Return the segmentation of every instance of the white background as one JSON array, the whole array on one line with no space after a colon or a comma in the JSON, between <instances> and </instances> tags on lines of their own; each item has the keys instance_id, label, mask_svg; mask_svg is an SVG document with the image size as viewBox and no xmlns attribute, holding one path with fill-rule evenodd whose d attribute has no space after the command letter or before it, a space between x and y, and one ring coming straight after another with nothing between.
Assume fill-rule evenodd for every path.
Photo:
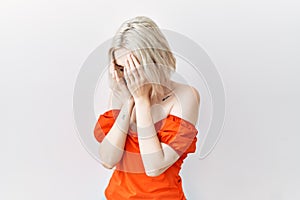
<instances>
[{"instance_id":1,"label":"white background","mask_svg":"<svg viewBox=\"0 0 300 200\"><path fill-rule=\"evenodd\" d=\"M299 73L300 21L299 2L290 0L281 0L223 1L219 0L201 1L162 1L154 0L146 2L138 1L58 1L33 0L21 1L10 0L0 2L0 35L1 131L0 150L1 154L0 199L14 200L21 199L32 200L47 199L100 200L111 171L105 169L85 151L77 136L73 119L72 102L74 85L81 66L89 54L99 45L111 37L122 22L138 15L144 15L153 19L160 27L176 31L189 37L201 45L207 52L219 71L223 79L227 98L227 115L222 137L213 152L207 159L200 161L197 167L184 163L183 170L186 197L193 200L241 200L296 200L300 198L300 164L298 152L300 151L299 112L300 88ZM197 174L197 180L192 177Z\"/></svg>"}]
</instances>

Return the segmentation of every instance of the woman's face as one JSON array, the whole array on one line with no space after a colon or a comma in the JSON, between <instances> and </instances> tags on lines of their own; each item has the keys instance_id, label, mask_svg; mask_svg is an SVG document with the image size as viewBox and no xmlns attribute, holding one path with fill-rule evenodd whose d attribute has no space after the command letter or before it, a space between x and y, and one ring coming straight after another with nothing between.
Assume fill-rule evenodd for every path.
<instances>
[{"instance_id":1,"label":"woman's face","mask_svg":"<svg viewBox=\"0 0 300 200\"><path fill-rule=\"evenodd\" d=\"M120 48L122 49L118 49L114 51L115 61L115 68L118 74L118 75L120 78L124 76L124 69L127 56L128 54L129 56L130 51L124 48Z\"/></svg>"}]
</instances>

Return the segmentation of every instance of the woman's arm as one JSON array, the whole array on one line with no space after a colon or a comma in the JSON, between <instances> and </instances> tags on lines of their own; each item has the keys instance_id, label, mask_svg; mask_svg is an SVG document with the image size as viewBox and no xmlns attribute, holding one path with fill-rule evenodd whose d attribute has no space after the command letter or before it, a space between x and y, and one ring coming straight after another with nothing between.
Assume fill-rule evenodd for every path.
<instances>
[{"instance_id":1,"label":"woman's arm","mask_svg":"<svg viewBox=\"0 0 300 200\"><path fill-rule=\"evenodd\" d=\"M99 151L100 159L104 167L111 169L119 162L122 157L126 140L130 121L130 118L132 110L134 103L133 99L126 101L122 106L118 116L114 124L101 143L100 142Z\"/></svg>"},{"instance_id":2,"label":"woman's arm","mask_svg":"<svg viewBox=\"0 0 300 200\"><path fill-rule=\"evenodd\" d=\"M177 161L180 156L173 148L166 144L160 142L157 136L157 133L153 122L149 100L144 98L140 99L135 99L137 128L139 144L140 151L145 170L148 176L158 176L170 167L173 163ZM182 110L186 119L191 119L192 123L195 124L197 120L198 115L197 115L199 108L199 97L195 102L195 96L190 92L185 92L182 98L185 106L181 107Z\"/></svg>"},{"instance_id":3,"label":"woman's arm","mask_svg":"<svg viewBox=\"0 0 300 200\"><path fill-rule=\"evenodd\" d=\"M140 151L145 170L145 173L149 176L158 176L165 169L171 165L173 161L177 160L180 156L172 149L160 142L157 136L156 130L153 121L151 113L151 109L149 101L145 100L135 100L136 112L136 118L138 137Z\"/></svg>"}]
</instances>

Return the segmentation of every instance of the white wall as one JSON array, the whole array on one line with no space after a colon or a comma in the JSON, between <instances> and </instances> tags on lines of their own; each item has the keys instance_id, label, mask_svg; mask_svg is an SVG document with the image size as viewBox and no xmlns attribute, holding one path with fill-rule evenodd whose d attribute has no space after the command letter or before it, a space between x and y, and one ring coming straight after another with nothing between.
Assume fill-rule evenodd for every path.
<instances>
[{"instance_id":1,"label":"white wall","mask_svg":"<svg viewBox=\"0 0 300 200\"><path fill-rule=\"evenodd\" d=\"M212 59L223 79L227 97L226 118L223 134L212 154L204 160L187 159L182 171L184 186L188 199L217 200L221 199L236 200L268 199L273 200L295 200L300 198L299 145L300 137L298 124L300 107L299 68L300 18L298 1L288 0L216 1L148 1L148 3L139 1L44 1L10 1L0 2L0 37L1 129L0 151L1 157L0 199L16 200L20 199L33 200L68 199L79 200L86 199L95 200L100 199L109 178L111 171L104 169L83 147L77 134L73 119L72 101L74 85L81 66L89 54L100 44L111 37L122 22L137 15L144 15L153 18L160 27L176 31L185 35L202 45Z\"/></svg>"}]
</instances>

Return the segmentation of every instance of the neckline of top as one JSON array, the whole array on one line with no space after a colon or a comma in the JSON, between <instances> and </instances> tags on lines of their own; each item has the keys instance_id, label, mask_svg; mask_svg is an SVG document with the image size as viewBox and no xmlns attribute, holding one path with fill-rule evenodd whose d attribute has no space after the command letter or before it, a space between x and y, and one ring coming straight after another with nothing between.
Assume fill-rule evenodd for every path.
<instances>
[{"instance_id":1,"label":"neckline of top","mask_svg":"<svg viewBox=\"0 0 300 200\"><path fill-rule=\"evenodd\" d=\"M188 121L180 117L169 113L166 118L161 119L154 123L155 128L157 125L158 124L167 119L171 118L177 122L182 123L182 125L183 125L189 128L196 129L195 125ZM113 112L114 111L118 113L119 115L120 109L112 109L105 112L105 113L109 112ZM136 132L134 131L130 129L132 132Z\"/></svg>"}]
</instances>

